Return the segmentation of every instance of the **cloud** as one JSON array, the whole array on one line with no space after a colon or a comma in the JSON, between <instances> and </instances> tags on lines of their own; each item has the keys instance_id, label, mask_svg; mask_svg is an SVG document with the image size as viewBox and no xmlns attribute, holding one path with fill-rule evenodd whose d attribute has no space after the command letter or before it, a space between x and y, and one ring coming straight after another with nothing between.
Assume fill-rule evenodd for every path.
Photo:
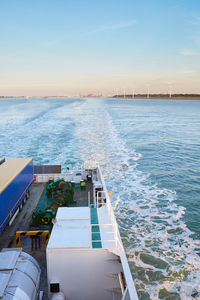
<instances>
[{"instance_id":1,"label":"cloud","mask_svg":"<svg viewBox=\"0 0 200 300\"><path fill-rule=\"evenodd\" d=\"M184 49L186 50L182 50L180 53L181 55L190 56L200 56L200 51L190 50L192 49Z\"/></svg>"},{"instance_id":2,"label":"cloud","mask_svg":"<svg viewBox=\"0 0 200 300\"><path fill-rule=\"evenodd\" d=\"M175 73L182 75L187 75L195 73L197 73L197 70L192 69L186 70L187 69L183 70L180 70Z\"/></svg>"},{"instance_id":3,"label":"cloud","mask_svg":"<svg viewBox=\"0 0 200 300\"><path fill-rule=\"evenodd\" d=\"M91 34L105 32L110 31L114 31L119 29L128 28L133 26L138 23L137 22L136 20L130 20L129 22L123 23L119 23L111 25L104 25L95 30L89 33Z\"/></svg>"}]
</instances>

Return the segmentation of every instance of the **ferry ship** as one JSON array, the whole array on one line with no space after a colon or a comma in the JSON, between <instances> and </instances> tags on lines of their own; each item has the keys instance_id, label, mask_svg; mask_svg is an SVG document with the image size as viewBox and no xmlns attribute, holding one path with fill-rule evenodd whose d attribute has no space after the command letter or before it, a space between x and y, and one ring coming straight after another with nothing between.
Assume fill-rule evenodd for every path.
<instances>
[{"instance_id":1,"label":"ferry ship","mask_svg":"<svg viewBox=\"0 0 200 300\"><path fill-rule=\"evenodd\" d=\"M27 300L46 299L59 300L63 299L78 300L121 300L138 300L137 294L124 249L116 220L110 200L110 193L107 188L99 165L93 162L86 162L80 170L68 170L64 175L61 171L61 166L33 166L33 158L18 158L6 160L1 157L0 162L0 284L0 300L14 299Z\"/></svg>"}]
</instances>

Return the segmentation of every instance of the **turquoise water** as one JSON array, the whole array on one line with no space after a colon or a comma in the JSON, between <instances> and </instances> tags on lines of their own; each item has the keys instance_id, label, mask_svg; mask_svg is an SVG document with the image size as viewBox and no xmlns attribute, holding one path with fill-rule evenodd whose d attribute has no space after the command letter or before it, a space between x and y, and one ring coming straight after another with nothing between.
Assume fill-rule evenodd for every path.
<instances>
[{"instance_id":1,"label":"turquoise water","mask_svg":"<svg viewBox=\"0 0 200 300\"><path fill-rule=\"evenodd\" d=\"M33 156L36 163L63 164L63 170L81 163L85 160L97 160L102 167L108 188L114 192L112 199L132 272L140 299L197 299L200 286L200 192L199 182L200 168L200 101L169 100L129 100L95 99L30 99L26 101L22 99L0 99L0 156L13 157Z\"/></svg>"}]
</instances>

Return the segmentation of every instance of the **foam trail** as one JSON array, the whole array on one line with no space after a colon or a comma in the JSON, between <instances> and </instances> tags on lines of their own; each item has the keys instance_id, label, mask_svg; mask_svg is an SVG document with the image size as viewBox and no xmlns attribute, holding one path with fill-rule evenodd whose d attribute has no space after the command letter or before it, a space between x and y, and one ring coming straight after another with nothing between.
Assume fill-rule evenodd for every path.
<instances>
[{"instance_id":1,"label":"foam trail","mask_svg":"<svg viewBox=\"0 0 200 300\"><path fill-rule=\"evenodd\" d=\"M200 244L191 238L192 233L184 223L182 218L185 212L185 208L176 204L176 192L171 190L158 188L156 184L151 183L149 175L142 172L137 169L137 164L142 155L127 148L123 140L119 137L115 126L105 103L104 105L88 100L76 113L76 131L81 149L82 160L97 160L103 169L109 189L113 191L115 195L120 197L115 203L116 213L126 249L138 292L141 297L148 297L151 299L162 299L167 296L175 297L172 299L190 299L192 294L199 289L200 283L199 271L200 267L200 260L194 249Z\"/></svg>"},{"instance_id":2,"label":"foam trail","mask_svg":"<svg viewBox=\"0 0 200 300\"><path fill-rule=\"evenodd\" d=\"M74 132L74 122L69 116L77 105L75 99L72 103L63 101L33 99L28 101L29 102L15 100L9 105L9 109L0 111L0 123L1 129L0 140L1 150L6 157L22 157L29 156L34 157L34 162L42 164L58 164L62 163L64 167L63 170L71 163L72 167L80 159L79 150Z\"/></svg>"}]
</instances>

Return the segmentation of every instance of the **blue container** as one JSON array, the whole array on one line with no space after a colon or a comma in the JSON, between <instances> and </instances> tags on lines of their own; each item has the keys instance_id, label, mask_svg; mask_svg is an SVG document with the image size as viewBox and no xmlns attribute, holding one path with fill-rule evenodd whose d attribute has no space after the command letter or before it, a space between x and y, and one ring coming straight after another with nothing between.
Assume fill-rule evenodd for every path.
<instances>
[{"instance_id":1,"label":"blue container","mask_svg":"<svg viewBox=\"0 0 200 300\"><path fill-rule=\"evenodd\" d=\"M30 187L34 181L33 168L33 160L25 158L26 159L20 158L15 159L11 159L2 164L0 168L0 233L1 233L12 217L26 196L26 193L29 191Z\"/></svg>"},{"instance_id":2,"label":"blue container","mask_svg":"<svg viewBox=\"0 0 200 300\"><path fill-rule=\"evenodd\" d=\"M5 158L3 157L1 158L0 156L0 165L4 163L5 162Z\"/></svg>"}]
</instances>

